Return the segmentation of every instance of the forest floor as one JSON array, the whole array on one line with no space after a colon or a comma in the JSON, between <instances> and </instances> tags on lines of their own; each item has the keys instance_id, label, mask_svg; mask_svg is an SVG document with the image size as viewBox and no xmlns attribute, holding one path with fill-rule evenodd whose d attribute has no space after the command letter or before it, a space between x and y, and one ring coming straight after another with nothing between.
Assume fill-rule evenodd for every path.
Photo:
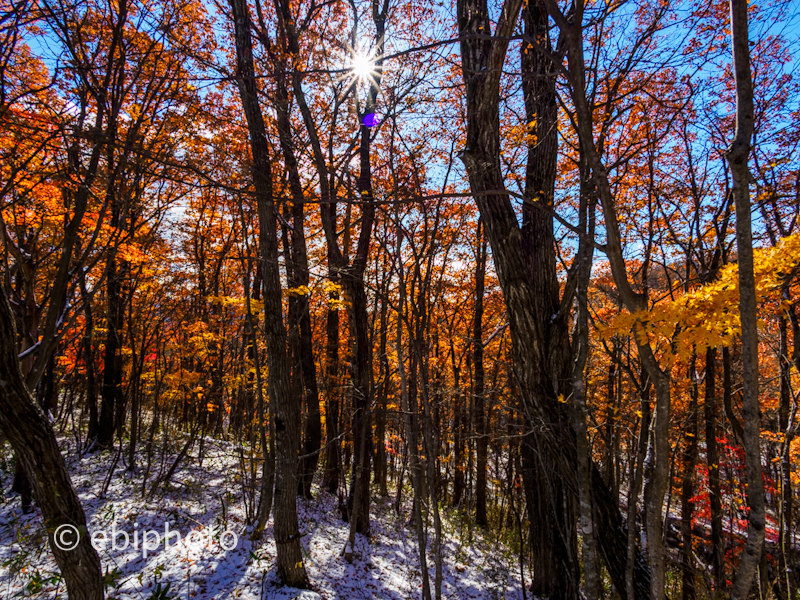
<instances>
[{"instance_id":1,"label":"forest floor","mask_svg":"<svg viewBox=\"0 0 800 600\"><path fill-rule=\"evenodd\" d=\"M374 495L370 539L357 536L356 557L351 565L341 556L349 531L338 509L338 499L314 487L314 500L298 500L298 513L306 566L315 595L276 587L275 552L271 518L261 546L250 541L249 528L245 526L245 500L237 445L207 437L201 467L197 458L197 443L190 459L184 459L168 486L161 486L152 497L142 497L143 468L128 473L120 459L103 498L99 496L115 458L113 451L78 456L69 440L60 439L73 482L83 502L90 532L95 536L107 585L106 597L121 600L154 600L223 598L269 600L298 598L403 600L421 598L422 583L415 529L410 522L410 493L404 493L400 514L395 513L393 499ZM66 598L66 593L48 544L39 510L23 514L19 495L9 493L13 477L10 447L0 448L0 488L7 495L0 502L0 598ZM457 512L444 512L443 517L443 598L456 600L479 599L515 600L523 598L518 564L513 552L506 545L475 528ZM429 534L428 565L433 586L432 528ZM165 545L165 532L178 532L180 544L173 533Z\"/></svg>"}]
</instances>

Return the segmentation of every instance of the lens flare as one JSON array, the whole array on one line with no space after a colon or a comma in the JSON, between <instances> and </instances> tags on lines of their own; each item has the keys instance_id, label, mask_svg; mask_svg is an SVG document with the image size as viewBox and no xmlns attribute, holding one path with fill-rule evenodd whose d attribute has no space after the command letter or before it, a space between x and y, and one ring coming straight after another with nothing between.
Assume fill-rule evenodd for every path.
<instances>
[{"instance_id":1,"label":"lens flare","mask_svg":"<svg viewBox=\"0 0 800 600\"><path fill-rule=\"evenodd\" d=\"M354 76L362 81L366 81L375 73L374 64L370 57L364 54L357 53L352 56L351 61L350 68Z\"/></svg>"},{"instance_id":2,"label":"lens flare","mask_svg":"<svg viewBox=\"0 0 800 600\"><path fill-rule=\"evenodd\" d=\"M375 126L381 121L375 113L368 113L363 116L362 122L364 126L370 128Z\"/></svg>"}]
</instances>

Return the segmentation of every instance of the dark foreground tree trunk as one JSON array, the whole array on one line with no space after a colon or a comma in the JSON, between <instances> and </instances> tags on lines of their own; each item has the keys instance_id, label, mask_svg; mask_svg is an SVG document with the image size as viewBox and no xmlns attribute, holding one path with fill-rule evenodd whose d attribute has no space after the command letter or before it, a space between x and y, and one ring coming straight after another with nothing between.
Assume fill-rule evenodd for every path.
<instances>
[{"instance_id":1,"label":"dark foreground tree trunk","mask_svg":"<svg viewBox=\"0 0 800 600\"><path fill-rule=\"evenodd\" d=\"M70 600L98 600L104 597L99 557L91 545L84 512L70 479L69 474L48 419L35 405L23 380L16 352L16 334L13 316L4 291L0 290L0 385L3 389L0 399L0 427L9 439L30 481L37 504L41 509L50 545L65 582Z\"/></svg>"},{"instance_id":2,"label":"dark foreground tree trunk","mask_svg":"<svg viewBox=\"0 0 800 600\"><path fill-rule=\"evenodd\" d=\"M523 438L522 451L523 482L530 523L529 531L534 575L531 590L534 595L555 600L578 599L577 547L575 533L574 500L565 489L559 474L548 469L552 462L547 449L539 448L530 423L526 423L526 429L530 432Z\"/></svg>"},{"instance_id":3,"label":"dark foreground tree trunk","mask_svg":"<svg viewBox=\"0 0 800 600\"><path fill-rule=\"evenodd\" d=\"M275 106L280 144L283 152L292 199L291 216L292 222L290 243L286 243L286 268L289 285L294 290L289 299L289 324L291 345L295 354L293 368L295 380L299 381L306 411L303 422L303 442L299 470L298 495L311 499L311 487L318 462L322 436L319 397L314 359L309 300L307 292L309 281L309 271L304 221L304 195L291 130L289 95L285 80L278 76L276 80ZM276 70L280 73L288 68L285 59L276 59ZM284 226L285 243L290 238Z\"/></svg>"},{"instance_id":4,"label":"dark foreground tree trunk","mask_svg":"<svg viewBox=\"0 0 800 600\"><path fill-rule=\"evenodd\" d=\"M499 85L505 55L523 0L506 0L500 13L493 38L487 34L492 30L486 0L458 0L458 12L462 66L466 91L467 125L466 145L462 155L468 175L471 189L479 208L493 253L493 258L506 303L514 353L514 373L520 389L522 406L528 425L536 424L536 446L533 453L544 457L545 474L558 480L572 498L577 494L576 442L568 420L559 407L557 394L569 394L572 389L561 382L543 381L542 372L555 372L555 365L548 364L548 359L559 356L559 343L544 333L554 320L541 321L538 309L551 299L538 297L524 248L524 235L505 189L500 160L499 109ZM627 534L617 503L596 468L592 465L592 486L599 550L614 584L620 590L625 589ZM649 571L638 554L634 574L635 599L642 600L650 597ZM572 578L578 569L577 556L571 555L567 572ZM566 319L563 301L555 320ZM550 516L561 517L563 509L550 510ZM571 590L558 592L577 595L577 586L572 586ZM563 539L567 545L572 535L563 531Z\"/></svg>"},{"instance_id":5,"label":"dark foreground tree trunk","mask_svg":"<svg viewBox=\"0 0 800 600\"><path fill-rule=\"evenodd\" d=\"M276 446L276 467L274 533L277 550L277 571L282 581L291 587L307 588L309 583L303 561L296 507L297 473L297 460L300 443L300 403L292 398L287 350L287 335L283 320L282 295L278 260L278 248L276 212L273 196L270 157L265 125L258 98L253 59L250 15L246 0L230 0L234 22L237 62L237 83L247 122L253 161L252 172L259 219L259 248L263 286L264 324L267 344L268 382L271 399L274 404L274 422Z\"/></svg>"},{"instance_id":6,"label":"dark foreground tree trunk","mask_svg":"<svg viewBox=\"0 0 800 600\"><path fill-rule=\"evenodd\" d=\"M538 325L535 331L541 359L532 362L530 395L537 406L549 405L553 418L544 424L573 445L577 443L565 410L558 410L557 398L564 400L572 394L572 360L567 316L562 311L556 263L553 215L526 202L522 207L521 244L526 270L525 275L533 294L534 304L528 308ZM575 496L566 488L555 462L544 446L540 447L535 435L527 434L524 445L536 452L535 461L525 460L526 451L523 446L523 464L533 481L526 482L534 569L533 594L547 596L553 600L578 598L580 571L578 563ZM525 185L525 195L546 207L553 207L558 153L556 75L552 60L546 53L552 52L548 31L548 15L537 5L531 2L522 9L525 35L539 47L524 43L520 56L526 120L537 142L528 144Z\"/></svg>"},{"instance_id":7,"label":"dark foreground tree trunk","mask_svg":"<svg viewBox=\"0 0 800 600\"><path fill-rule=\"evenodd\" d=\"M744 600L748 597L756 570L764 550L765 530L765 495L762 474L760 443L759 373L757 312L749 188L750 175L748 163L754 127L753 81L751 76L748 25L748 0L730 0L733 51L733 68L736 86L736 136L726 154L733 181L732 193L736 212L736 232L739 276L742 355L743 435L747 475L748 530L746 546L740 560L731 594L732 600Z\"/></svg>"},{"instance_id":8,"label":"dark foreground tree trunk","mask_svg":"<svg viewBox=\"0 0 800 600\"><path fill-rule=\"evenodd\" d=\"M351 275L343 276L345 294L349 301L348 314L353 342L353 358L351 364L351 372L353 384L352 401L353 463L348 508L350 509L351 531L364 534L369 533L370 485L370 473L372 442L372 432L370 415L372 394L372 351L369 336L369 321L367 313L367 301L362 273L357 277Z\"/></svg>"}]
</instances>

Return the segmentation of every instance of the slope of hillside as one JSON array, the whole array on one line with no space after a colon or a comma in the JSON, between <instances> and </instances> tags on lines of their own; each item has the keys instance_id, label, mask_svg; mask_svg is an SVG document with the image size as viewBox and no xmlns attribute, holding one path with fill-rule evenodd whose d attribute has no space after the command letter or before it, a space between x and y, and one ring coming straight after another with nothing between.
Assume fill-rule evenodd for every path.
<instances>
[{"instance_id":1,"label":"slope of hillside","mask_svg":"<svg viewBox=\"0 0 800 600\"><path fill-rule=\"evenodd\" d=\"M150 497L142 497L142 469L129 473L119 459L104 498L99 497L114 460L113 453L91 454L79 458L66 440L62 440L74 483L85 506L90 528L106 574L107 597L125 600L188 598L199 600L217 598L255 599L316 598L276 586L274 568L275 549L271 520L262 545L251 543L245 513L238 453L235 445L210 438L206 439L202 467L196 452L178 468L170 484ZM341 520L337 499L316 489L313 501L297 500L306 564L317 597L325 599L414 599L422 596L416 536L409 520L410 505L404 504L399 515L394 512L393 499L376 497L372 508L372 537L368 539L358 536L356 558L351 565L341 556L348 534L348 525ZM0 507L0 596L5 597L66 598L65 590L48 546L39 510L23 514L19 495L8 493L13 475L10 447L2 449L5 468L2 473L2 488L7 494ZM443 599L522 599L518 565L508 548L483 536L480 531L460 528L455 517L445 521L443 576ZM432 551L428 558L433 582Z\"/></svg>"}]
</instances>

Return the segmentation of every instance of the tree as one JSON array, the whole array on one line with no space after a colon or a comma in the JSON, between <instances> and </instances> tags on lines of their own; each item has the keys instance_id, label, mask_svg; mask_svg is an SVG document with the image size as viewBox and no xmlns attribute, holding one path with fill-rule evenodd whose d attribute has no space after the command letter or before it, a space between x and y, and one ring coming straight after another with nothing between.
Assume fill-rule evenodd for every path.
<instances>
[{"instance_id":1,"label":"tree","mask_svg":"<svg viewBox=\"0 0 800 600\"><path fill-rule=\"evenodd\" d=\"M275 539L278 550L278 574L287 585L306 589L309 584L302 557L296 506L297 474L297 458L300 440L300 407L292 396L287 351L286 329L284 325L281 287L278 263L277 210L273 195L272 168L263 115L259 104L254 67L250 12L245 0L230 0L233 15L237 64L236 79L247 122L253 161L252 174L259 219L259 249L261 264L270 396L275 405L276 456L277 464L275 490Z\"/></svg>"},{"instance_id":2,"label":"tree","mask_svg":"<svg viewBox=\"0 0 800 600\"><path fill-rule=\"evenodd\" d=\"M530 460L552 460L558 474L575 492L575 440L566 415L559 407L558 397L571 392L562 382L550 380L544 390L541 365L549 364L543 329L544 325L535 311L544 302L532 283L524 248L525 240L504 185L500 164L499 113L499 81L509 39L522 4L513 0L504 3L493 37L487 39L489 21L487 4L478 0L462 0L458 5L461 54L467 102L466 143L462 156L468 173L471 191L481 212L508 310L514 355L515 370L528 428L534 423L545 427L538 430L539 456L532 452ZM592 485L597 511L595 518L604 561L619 589L624 589L626 536L618 507L597 472L592 473ZM577 564L569 558L567 547L574 543L574 522L559 510L553 516L563 531L573 531L556 539L541 536L544 553L550 553L552 564L547 585L558 593L577 594ZM637 560L636 577L636 598L647 597L650 585L647 571ZM554 573L567 572L573 584L564 587ZM543 490L535 490L530 479L526 483L526 493L545 495ZM534 203L533 210L541 209L542 203L526 198L525 203ZM565 309L561 307L556 319L566 319ZM561 550L553 552L550 545L560 544ZM566 302L562 299L561 306L570 306L569 294ZM557 499L552 507L562 506Z\"/></svg>"},{"instance_id":3,"label":"tree","mask_svg":"<svg viewBox=\"0 0 800 600\"><path fill-rule=\"evenodd\" d=\"M0 352L0 380L3 384L4 391L0 398L0 428L9 439L32 484L34 496L42 512L51 548L64 578L70 598L77 600L103 600L104 591L99 559L90 541L83 509L71 481L52 428L46 416L35 405L22 376L17 355L16 330L14 319L4 290L0 290L0 329L4 343ZM75 543L75 549L69 549Z\"/></svg>"},{"instance_id":4,"label":"tree","mask_svg":"<svg viewBox=\"0 0 800 600\"><path fill-rule=\"evenodd\" d=\"M762 555L765 536L765 504L761 462L760 435L760 404L758 380L758 341L756 296L753 255L748 161L754 126L753 86L751 78L747 2L742 0L730 0L734 71L736 86L736 134L726 156L730 166L733 182L732 192L736 211L736 228L739 286L739 308L742 330L743 392L743 406L744 444L747 466L748 533L746 546L738 568L731 595L734 600L744 600L749 594L753 577Z\"/></svg>"}]
</instances>

